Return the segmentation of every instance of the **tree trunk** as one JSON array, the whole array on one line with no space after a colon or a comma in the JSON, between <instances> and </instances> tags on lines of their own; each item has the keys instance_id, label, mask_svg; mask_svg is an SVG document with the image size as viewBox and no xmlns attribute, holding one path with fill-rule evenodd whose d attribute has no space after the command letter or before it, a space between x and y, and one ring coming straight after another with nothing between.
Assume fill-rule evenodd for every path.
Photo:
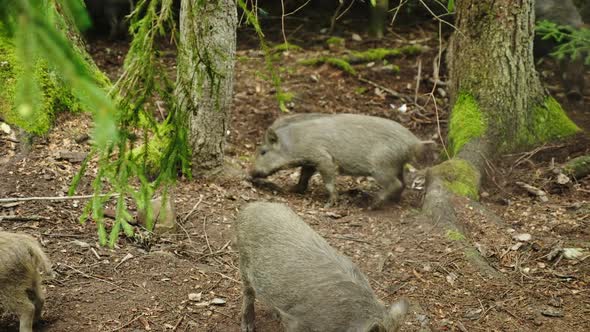
<instances>
[{"instance_id":1,"label":"tree trunk","mask_svg":"<svg viewBox=\"0 0 590 332\"><path fill-rule=\"evenodd\" d=\"M180 19L180 38L178 58L178 70L176 94L180 109L187 117L189 129L188 137L192 151L192 166L193 172L216 169L223 164L223 153L233 89L233 76L236 40L237 12L235 2L231 0L208 1L182 0Z\"/></svg>"},{"instance_id":2,"label":"tree trunk","mask_svg":"<svg viewBox=\"0 0 590 332\"><path fill-rule=\"evenodd\" d=\"M532 44L535 22L533 0L525 0L517 4L510 0L493 1L489 0L463 0L457 2L456 25L458 29L451 39L449 50L449 59L450 87L454 105L450 121L449 134L449 143L452 157L460 153L470 154L470 143L475 139L479 140L477 148L489 149L489 152L508 151L571 135L579 130L567 117L557 102L545 93L534 67Z\"/></svg>"},{"instance_id":3,"label":"tree trunk","mask_svg":"<svg viewBox=\"0 0 590 332\"><path fill-rule=\"evenodd\" d=\"M449 232L460 232L465 229L455 212L456 203L450 198L449 192L477 200L483 171L488 160L501 153L530 146L576 133L579 129L565 114L558 103L545 93L534 67L533 53L534 17L534 0L513 1L509 0L458 0L456 4L456 30L451 39L448 56L451 100L453 106L449 122L448 149L450 159L428 170L423 210ZM465 256L486 275L494 278L498 274L490 269L476 250L466 249ZM468 244L467 238L462 236L462 241Z\"/></svg>"}]
</instances>

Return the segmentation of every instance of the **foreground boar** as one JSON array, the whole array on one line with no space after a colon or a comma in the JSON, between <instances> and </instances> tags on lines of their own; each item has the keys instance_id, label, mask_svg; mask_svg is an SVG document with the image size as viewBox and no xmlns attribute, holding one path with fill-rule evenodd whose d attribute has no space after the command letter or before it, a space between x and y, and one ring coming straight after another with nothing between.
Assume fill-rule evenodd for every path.
<instances>
[{"instance_id":1,"label":"foreground boar","mask_svg":"<svg viewBox=\"0 0 590 332\"><path fill-rule=\"evenodd\" d=\"M0 308L17 315L20 322L19 332L31 332L34 322L40 319L44 300L44 295L41 286L42 279L40 272L52 274L49 261L36 240L32 237L27 235L4 232L0 232Z\"/></svg>"},{"instance_id":2,"label":"foreground boar","mask_svg":"<svg viewBox=\"0 0 590 332\"><path fill-rule=\"evenodd\" d=\"M376 207L388 199L399 200L404 187L403 176L403 167L408 162L421 162L426 154L427 146L435 142L429 141L422 141L397 122L378 117L350 114L342 114L328 115L311 113L291 116L286 118L280 118L267 130L262 146L258 149L255 162L250 174L254 179L268 176L282 169L301 167L301 176L294 190L301 193L306 190L311 177L316 171L320 173L330 196L327 206L335 204L339 195L335 187L335 178L337 174L373 177L382 188L372 207Z\"/></svg>"},{"instance_id":3,"label":"foreground boar","mask_svg":"<svg viewBox=\"0 0 590 332\"><path fill-rule=\"evenodd\" d=\"M240 270L243 283L242 332L254 332L254 300L256 296L279 314L287 332L343 332L397 332L409 307L406 300L399 301L388 308L378 300L371 289L367 279L351 261L333 248L290 209L283 204L258 202L246 205L238 215L235 225L240 262Z\"/></svg>"}]
</instances>

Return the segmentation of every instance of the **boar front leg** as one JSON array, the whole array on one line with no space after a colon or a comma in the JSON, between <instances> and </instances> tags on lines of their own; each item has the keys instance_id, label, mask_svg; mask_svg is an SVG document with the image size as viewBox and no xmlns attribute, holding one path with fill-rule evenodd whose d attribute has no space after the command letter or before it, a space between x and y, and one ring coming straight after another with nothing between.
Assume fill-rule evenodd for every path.
<instances>
[{"instance_id":1,"label":"boar front leg","mask_svg":"<svg viewBox=\"0 0 590 332\"><path fill-rule=\"evenodd\" d=\"M309 182L311 178L316 171L316 168L312 166L302 166L301 168L299 181L296 186L293 187L292 191L296 193L302 194L307 190Z\"/></svg>"},{"instance_id":2,"label":"boar front leg","mask_svg":"<svg viewBox=\"0 0 590 332\"><path fill-rule=\"evenodd\" d=\"M241 326L241 332L255 332L255 310L254 308L255 292L249 281L248 281L243 278L243 301L242 305Z\"/></svg>"}]
</instances>

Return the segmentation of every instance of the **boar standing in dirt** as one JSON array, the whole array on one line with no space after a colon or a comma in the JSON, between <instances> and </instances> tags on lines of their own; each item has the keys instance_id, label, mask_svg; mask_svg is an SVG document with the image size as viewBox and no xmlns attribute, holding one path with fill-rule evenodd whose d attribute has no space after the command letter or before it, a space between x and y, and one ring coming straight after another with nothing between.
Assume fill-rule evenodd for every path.
<instances>
[{"instance_id":1,"label":"boar standing in dirt","mask_svg":"<svg viewBox=\"0 0 590 332\"><path fill-rule=\"evenodd\" d=\"M390 198L399 201L404 187L403 174L404 165L409 162L420 162L425 158L428 145L435 143L431 141L422 141L400 124L391 120L366 115L344 114L324 115L315 113L290 116L285 119L280 118L268 128L263 143L258 149L255 162L250 174L253 179L266 177L282 169L301 167L301 176L293 191L302 193L306 190L310 179L317 170L320 174L329 193L328 206L335 205L338 195L335 185L336 174L360 176L372 176L382 188L372 208L377 207Z\"/></svg>"},{"instance_id":2,"label":"boar standing in dirt","mask_svg":"<svg viewBox=\"0 0 590 332\"><path fill-rule=\"evenodd\" d=\"M42 277L40 271L46 275L52 273L50 263L37 241L32 237L27 235L4 232L0 232L0 308L6 311L17 315L20 322L19 332L32 332L33 324L40 319L44 302L44 295L41 285Z\"/></svg>"},{"instance_id":3,"label":"boar standing in dirt","mask_svg":"<svg viewBox=\"0 0 590 332\"><path fill-rule=\"evenodd\" d=\"M406 300L399 301L388 308L378 300L362 272L346 257L333 248L290 209L283 204L258 202L247 204L240 212L235 223L238 250L240 257L240 270L243 283L242 332L254 332L254 301L256 296L279 314L287 332L343 332L397 332L409 306Z\"/></svg>"}]
</instances>

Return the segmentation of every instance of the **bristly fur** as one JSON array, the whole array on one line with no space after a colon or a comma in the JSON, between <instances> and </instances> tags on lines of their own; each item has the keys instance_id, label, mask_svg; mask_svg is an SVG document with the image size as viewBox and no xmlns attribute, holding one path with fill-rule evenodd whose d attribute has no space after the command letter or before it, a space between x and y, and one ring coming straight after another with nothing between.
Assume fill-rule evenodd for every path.
<instances>
[{"instance_id":1,"label":"bristly fur","mask_svg":"<svg viewBox=\"0 0 590 332\"><path fill-rule=\"evenodd\" d=\"M45 276L50 278L53 274L50 262L37 241L32 237L28 235L4 232L0 232L0 286L0 307L8 312L16 314L20 321L20 332L31 332L33 323L40 318L44 300L44 293L40 284Z\"/></svg>"}]
</instances>

